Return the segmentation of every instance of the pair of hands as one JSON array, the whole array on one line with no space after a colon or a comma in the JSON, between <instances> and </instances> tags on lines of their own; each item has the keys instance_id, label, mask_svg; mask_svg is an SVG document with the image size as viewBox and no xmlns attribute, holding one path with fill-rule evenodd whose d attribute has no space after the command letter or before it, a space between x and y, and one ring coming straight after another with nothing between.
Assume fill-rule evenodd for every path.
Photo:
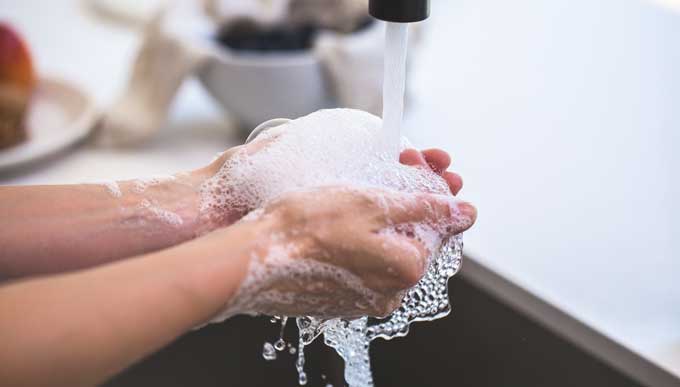
<instances>
[{"instance_id":1,"label":"pair of hands","mask_svg":"<svg viewBox=\"0 0 680 387\"><path fill-rule=\"evenodd\" d=\"M474 207L455 201L452 195L416 194L363 188L327 187L288 193L242 219L243 214L219 211L206 222L201 217L201 186L217 172L227 158L241 152L257 152L262 142L233 149L207 168L160 181L121 181L116 195L102 185L3 187L0 191L0 211L3 231L0 235L0 278L32 277L0 285L0 310L14 312L0 320L0 379L11 385L96 385L199 324L203 324L227 308L227 316L240 313L325 317L384 316L399 305L404 290L417 283L426 267L427 258L443 239L468 229L476 218ZM447 182L453 195L461 189L461 177L446 171L451 161L444 152L407 150L401 156L402 163L418 168L431 168ZM92 356L92 348L97 348L98 356Z\"/></svg>"},{"instance_id":2,"label":"pair of hands","mask_svg":"<svg viewBox=\"0 0 680 387\"><path fill-rule=\"evenodd\" d=\"M428 258L442 241L471 227L476 218L476 209L470 204L456 201L453 197L462 187L462 178L448 169L452 161L446 152L436 149L421 151L409 149L401 153L400 163L417 168L429 168L447 182L452 195L423 194L409 194L378 189L338 187L325 187L285 194L258 212L258 216L250 216L233 226L254 225L258 246L250 256L249 269L236 296L229 304L226 316L239 313L297 316L310 315L322 317L386 316L399 306L405 290L415 285L427 270ZM215 172L229 157L241 152L251 154L264 145L256 142L229 150L209 168ZM231 214L221 221L233 220L243 214Z\"/></svg>"}]
</instances>

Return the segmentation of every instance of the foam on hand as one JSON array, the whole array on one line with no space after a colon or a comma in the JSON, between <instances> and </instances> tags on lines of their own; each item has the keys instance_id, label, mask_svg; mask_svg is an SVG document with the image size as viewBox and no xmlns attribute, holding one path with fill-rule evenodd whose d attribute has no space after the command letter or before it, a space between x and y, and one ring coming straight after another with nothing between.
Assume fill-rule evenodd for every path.
<instances>
[{"instance_id":1,"label":"foam on hand","mask_svg":"<svg viewBox=\"0 0 680 387\"><path fill-rule=\"evenodd\" d=\"M382 119L365 112L348 109L334 109L319 111L264 132L244 149L228 159L217 174L201 187L201 210L206 214L237 212L255 217L259 209L286 193L325 186L342 186L348 189L369 187L413 193L425 192L450 196L449 187L443 179L429 169L402 165L394 151L394 140L382 130ZM368 345L376 337L388 338L406 335L410 322L438 318L450 312L446 282L460 267L460 240L457 236L449 241L442 241L443 230L436 227L452 227L456 225L411 224L404 230L385 229L384 234L407 231L433 252L424 278L412 289L405 293L402 306L386 319L370 326L366 317L354 320L324 318L326 299L304 299L294 293L285 293L270 290L272 281L311 276L345 284L347 289L356 293L354 298L369 304L383 301L356 276L346 270L310 259L290 259L292 253L283 246L273 250L265 257L253 257L247 276L229 307L215 321L220 321L236 313L258 313L263 304L298 305L305 310L316 309L319 315L297 319L300 332L299 362L304 358L303 347L323 332L327 344L335 349L346 361L345 379L352 386L372 386ZM301 383L307 379L302 367L298 364ZM356 310L359 305L353 304L348 309ZM377 202L386 198L375 197Z\"/></svg>"},{"instance_id":2,"label":"foam on hand","mask_svg":"<svg viewBox=\"0 0 680 387\"><path fill-rule=\"evenodd\" d=\"M108 181L101 183L106 189L109 194L115 198L119 198L122 197L122 192L117 182L115 181Z\"/></svg>"},{"instance_id":3,"label":"foam on hand","mask_svg":"<svg viewBox=\"0 0 680 387\"><path fill-rule=\"evenodd\" d=\"M244 214L263 205L284 193L305 188L334 185L343 186L374 187L410 192L425 192L449 194L448 186L441 178L428 169L405 166L399 163L390 140L381 129L382 123L381 119L369 113L350 109L330 109L316 112L264 132L254 141L263 144L263 149L251 154L240 153L229 159L217 174L202 187L202 208L203 212L241 210Z\"/></svg>"}]
</instances>

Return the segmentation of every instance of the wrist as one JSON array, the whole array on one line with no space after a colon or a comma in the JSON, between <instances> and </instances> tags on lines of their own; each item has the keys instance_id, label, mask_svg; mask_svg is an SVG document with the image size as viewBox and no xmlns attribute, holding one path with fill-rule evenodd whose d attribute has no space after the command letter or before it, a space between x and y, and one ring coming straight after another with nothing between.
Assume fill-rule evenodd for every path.
<instances>
[{"instance_id":1,"label":"wrist","mask_svg":"<svg viewBox=\"0 0 680 387\"><path fill-rule=\"evenodd\" d=\"M184 289L190 289L203 313L200 321L196 321L195 325L212 322L241 313L239 300L244 296L241 292L241 286L247 277L252 260L266 255L270 247L266 239L275 229L275 223L272 218L253 220L247 220L203 236L193 241L176 247L169 251L175 258L179 266ZM169 266L168 257L163 257L165 267ZM187 260L188 255L196 259Z\"/></svg>"},{"instance_id":2,"label":"wrist","mask_svg":"<svg viewBox=\"0 0 680 387\"><path fill-rule=\"evenodd\" d=\"M158 240L162 247L195 238L202 227L200 216L200 187L204 179L202 175L191 173L179 173L179 174L127 181L120 184L120 195L119 202L123 216L122 227L139 229L150 240Z\"/></svg>"}]
</instances>

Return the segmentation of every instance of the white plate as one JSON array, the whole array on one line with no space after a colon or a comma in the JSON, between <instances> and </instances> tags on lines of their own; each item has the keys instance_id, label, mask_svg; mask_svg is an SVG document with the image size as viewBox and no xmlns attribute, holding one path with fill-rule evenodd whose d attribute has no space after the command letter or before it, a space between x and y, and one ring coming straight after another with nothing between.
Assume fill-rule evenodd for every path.
<instances>
[{"instance_id":1,"label":"white plate","mask_svg":"<svg viewBox=\"0 0 680 387\"><path fill-rule=\"evenodd\" d=\"M70 146L83 139L90 133L98 116L92 100L82 92L69 84L52 79L40 79L33 95L27 118L28 140L18 145L0 151L0 173L15 169L29 163L54 154Z\"/></svg>"},{"instance_id":2,"label":"white plate","mask_svg":"<svg viewBox=\"0 0 680 387\"><path fill-rule=\"evenodd\" d=\"M164 0L90 0L90 4L100 15L116 21L134 26L139 25L146 25L167 1Z\"/></svg>"}]
</instances>

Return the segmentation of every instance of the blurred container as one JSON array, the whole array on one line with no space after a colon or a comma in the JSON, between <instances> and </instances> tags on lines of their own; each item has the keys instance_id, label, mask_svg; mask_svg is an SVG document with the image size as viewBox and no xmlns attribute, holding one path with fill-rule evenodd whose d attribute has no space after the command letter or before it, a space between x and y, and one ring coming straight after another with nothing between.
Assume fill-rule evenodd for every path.
<instances>
[{"instance_id":1,"label":"blurred container","mask_svg":"<svg viewBox=\"0 0 680 387\"><path fill-rule=\"evenodd\" d=\"M239 121L246 127L250 129L267 120L279 117L296 118L320 109L348 105L340 102L339 89L352 85L339 85L331 83L341 81L336 71L332 76L329 60L322 60L320 51L313 47L309 49L293 51L274 51L264 52L236 50L217 44L215 48L198 73L199 79L212 96ZM350 34L326 34L343 37L338 46L361 61L363 68L345 68L345 72L352 72L354 81L365 79L362 83L363 90L358 90L354 93L374 95L378 99L381 91L382 53L377 48L382 46L382 39L384 27L381 23L372 23L367 27ZM343 106L360 108L371 111L376 110L369 107L367 103L356 98L361 106ZM371 49L373 55L362 55L363 51ZM380 58L371 58L377 54Z\"/></svg>"},{"instance_id":2,"label":"blurred container","mask_svg":"<svg viewBox=\"0 0 680 387\"><path fill-rule=\"evenodd\" d=\"M217 50L199 72L199 78L211 95L220 102L224 108L234 114L239 121L250 129L262 122L275 117L298 117L320 109L335 105L332 94L326 84L322 65L310 50L299 53L271 53L259 55L255 53L233 53L226 50Z\"/></svg>"}]
</instances>

